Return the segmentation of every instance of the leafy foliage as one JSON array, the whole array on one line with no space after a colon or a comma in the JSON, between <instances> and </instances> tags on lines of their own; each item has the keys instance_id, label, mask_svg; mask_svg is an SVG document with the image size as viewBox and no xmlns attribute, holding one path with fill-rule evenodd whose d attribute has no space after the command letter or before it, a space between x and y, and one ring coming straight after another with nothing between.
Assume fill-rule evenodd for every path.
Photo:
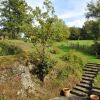
<instances>
[{"instance_id":1,"label":"leafy foliage","mask_svg":"<svg viewBox=\"0 0 100 100\"><path fill-rule=\"evenodd\" d=\"M13 55L21 53L23 51L21 49L14 45L10 44L2 43L1 41L0 46L0 56L11 55Z\"/></svg>"},{"instance_id":2,"label":"leafy foliage","mask_svg":"<svg viewBox=\"0 0 100 100\"><path fill-rule=\"evenodd\" d=\"M88 9L88 11L86 15L87 18L91 17L95 18L99 18L100 20L100 0L95 1L97 2L90 1L92 2L88 3L87 7Z\"/></svg>"},{"instance_id":3,"label":"leafy foliage","mask_svg":"<svg viewBox=\"0 0 100 100\"><path fill-rule=\"evenodd\" d=\"M34 65L35 65L32 70L32 73L38 77L41 81L44 81L45 76L48 74L53 67L56 62L54 59L52 59L50 55L46 54L44 58L44 59L43 63L40 55L40 53L35 51L33 55L32 53L30 56L30 62Z\"/></svg>"},{"instance_id":4,"label":"leafy foliage","mask_svg":"<svg viewBox=\"0 0 100 100\"><path fill-rule=\"evenodd\" d=\"M1 11L0 18L0 25L2 28L2 33L6 34L7 35L12 38L16 38L16 34L17 35L21 32L26 32L25 29L29 30L28 29L30 25L31 28L31 24L32 20L30 12L31 8L29 7L25 1L26 0L16 0L18 1L14 0L3 0L0 4L1 5L0 8L0 13Z\"/></svg>"},{"instance_id":5,"label":"leafy foliage","mask_svg":"<svg viewBox=\"0 0 100 100\"><path fill-rule=\"evenodd\" d=\"M79 63L82 67L86 62L86 60L79 52L72 50L70 51L62 57L63 60L71 63Z\"/></svg>"},{"instance_id":6,"label":"leafy foliage","mask_svg":"<svg viewBox=\"0 0 100 100\"><path fill-rule=\"evenodd\" d=\"M83 27L84 31L85 35L84 33L85 36L83 36L87 39L94 39L94 40L98 39L99 35L100 37L99 28L99 22L97 21L89 20L91 21L87 21L85 22Z\"/></svg>"},{"instance_id":7,"label":"leafy foliage","mask_svg":"<svg viewBox=\"0 0 100 100\"><path fill-rule=\"evenodd\" d=\"M80 39L81 32L80 28L74 27L70 27L70 33L71 33L69 38L72 40L76 40Z\"/></svg>"},{"instance_id":8,"label":"leafy foliage","mask_svg":"<svg viewBox=\"0 0 100 100\"><path fill-rule=\"evenodd\" d=\"M100 59L100 42L99 41L95 41L95 43L91 46L92 50L92 53L96 55L96 57Z\"/></svg>"},{"instance_id":9,"label":"leafy foliage","mask_svg":"<svg viewBox=\"0 0 100 100\"><path fill-rule=\"evenodd\" d=\"M62 20L57 18L53 24L51 29L52 29L53 36L54 40L59 41L65 40L69 38L70 34L69 28L68 28L66 24L65 26L65 22Z\"/></svg>"}]
</instances>

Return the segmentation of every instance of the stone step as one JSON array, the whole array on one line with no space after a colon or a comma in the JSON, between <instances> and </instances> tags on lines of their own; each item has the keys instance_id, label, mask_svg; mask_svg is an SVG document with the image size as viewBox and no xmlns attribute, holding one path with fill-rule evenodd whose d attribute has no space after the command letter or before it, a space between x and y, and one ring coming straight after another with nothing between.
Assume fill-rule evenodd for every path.
<instances>
[{"instance_id":1,"label":"stone step","mask_svg":"<svg viewBox=\"0 0 100 100\"><path fill-rule=\"evenodd\" d=\"M100 89L94 88L91 90L92 94L96 94L96 95L100 96Z\"/></svg>"},{"instance_id":2,"label":"stone step","mask_svg":"<svg viewBox=\"0 0 100 100\"><path fill-rule=\"evenodd\" d=\"M81 92L77 90L73 89L70 93L77 96L88 96L88 94L83 92Z\"/></svg>"},{"instance_id":3,"label":"stone step","mask_svg":"<svg viewBox=\"0 0 100 100\"><path fill-rule=\"evenodd\" d=\"M91 81L86 80L82 80L81 82L80 80L80 83L91 84Z\"/></svg>"},{"instance_id":4,"label":"stone step","mask_svg":"<svg viewBox=\"0 0 100 100\"><path fill-rule=\"evenodd\" d=\"M81 83L76 85L77 86L79 86L84 88L89 89L91 88L89 84Z\"/></svg>"},{"instance_id":5,"label":"stone step","mask_svg":"<svg viewBox=\"0 0 100 100\"><path fill-rule=\"evenodd\" d=\"M94 63L90 63L86 64L86 66L96 66L96 64Z\"/></svg>"},{"instance_id":6,"label":"stone step","mask_svg":"<svg viewBox=\"0 0 100 100\"><path fill-rule=\"evenodd\" d=\"M81 75L84 77L94 78L95 76L96 75L86 74Z\"/></svg>"},{"instance_id":7,"label":"stone step","mask_svg":"<svg viewBox=\"0 0 100 100\"><path fill-rule=\"evenodd\" d=\"M83 71L87 71L94 72L98 72L98 69L94 69L88 68L84 68Z\"/></svg>"},{"instance_id":8,"label":"stone step","mask_svg":"<svg viewBox=\"0 0 100 100\"><path fill-rule=\"evenodd\" d=\"M98 71L99 67L95 66L97 67L93 66L86 66L85 68L97 69Z\"/></svg>"},{"instance_id":9,"label":"stone step","mask_svg":"<svg viewBox=\"0 0 100 100\"><path fill-rule=\"evenodd\" d=\"M95 78L86 77L82 77L82 80L93 81L94 79Z\"/></svg>"},{"instance_id":10,"label":"stone step","mask_svg":"<svg viewBox=\"0 0 100 100\"><path fill-rule=\"evenodd\" d=\"M88 94L89 91L85 88L78 86L76 86L72 89L77 90Z\"/></svg>"},{"instance_id":11,"label":"stone step","mask_svg":"<svg viewBox=\"0 0 100 100\"><path fill-rule=\"evenodd\" d=\"M85 71L84 73L86 74L97 75L97 72L95 72Z\"/></svg>"},{"instance_id":12,"label":"stone step","mask_svg":"<svg viewBox=\"0 0 100 100\"><path fill-rule=\"evenodd\" d=\"M96 65L96 66L100 66L100 63L99 63L97 64Z\"/></svg>"}]
</instances>

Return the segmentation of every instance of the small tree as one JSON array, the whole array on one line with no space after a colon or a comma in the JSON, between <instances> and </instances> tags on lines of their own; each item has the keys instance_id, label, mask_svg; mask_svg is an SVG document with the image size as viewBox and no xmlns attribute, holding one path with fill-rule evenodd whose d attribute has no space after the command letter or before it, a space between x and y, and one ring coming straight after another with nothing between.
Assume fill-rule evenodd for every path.
<instances>
[{"instance_id":1,"label":"small tree","mask_svg":"<svg viewBox=\"0 0 100 100\"><path fill-rule=\"evenodd\" d=\"M48 65L47 56L46 52L47 46L50 40L52 40L53 35L51 29L51 27L53 23L55 20L54 9L50 0L45 0L43 3L43 11L38 7L36 7L33 11L33 13L34 21L38 23L38 25L34 27L34 32L32 37L31 35L31 39L35 46L40 45L40 47L38 48L42 47L42 49L38 49L37 47L37 50L40 55L40 57L39 60L40 58L38 65L35 67L37 67L36 72L38 75L37 75L40 80L43 81L46 74L48 74L49 70L49 69L52 67Z\"/></svg>"},{"instance_id":2,"label":"small tree","mask_svg":"<svg viewBox=\"0 0 100 100\"><path fill-rule=\"evenodd\" d=\"M69 34L69 31L67 27L63 21L57 18L58 17L54 14L55 10L54 12L54 7L52 6L52 2L49 0L44 0L43 5L43 9L41 9L38 7L36 7L33 11L33 19L35 20L32 20L38 24L36 25L34 25L33 32L33 34L30 34L31 40L35 46L39 46L37 47L37 51L39 55L39 60L37 65L36 63L36 67L35 71L38 77L41 81L43 81L45 77L49 72L52 67L53 62L50 61L50 56L48 56L48 52L47 48L49 47L52 40L57 40L57 38L59 38L63 40L63 39L68 38Z\"/></svg>"}]
</instances>

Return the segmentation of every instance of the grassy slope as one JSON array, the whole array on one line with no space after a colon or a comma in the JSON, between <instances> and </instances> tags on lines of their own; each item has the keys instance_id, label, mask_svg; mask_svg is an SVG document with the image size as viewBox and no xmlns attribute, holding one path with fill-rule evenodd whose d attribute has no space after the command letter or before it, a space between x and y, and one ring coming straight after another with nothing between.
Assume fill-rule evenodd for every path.
<instances>
[{"instance_id":1,"label":"grassy slope","mask_svg":"<svg viewBox=\"0 0 100 100\"><path fill-rule=\"evenodd\" d=\"M12 44L19 47L24 51L27 52L32 51L32 43L25 42L21 40L0 40L0 42L3 42L8 44Z\"/></svg>"},{"instance_id":2,"label":"grassy slope","mask_svg":"<svg viewBox=\"0 0 100 100\"><path fill-rule=\"evenodd\" d=\"M27 54L27 53L32 52L33 48L33 47L32 43L27 43L23 41L19 40L0 40L0 42L3 42L8 44L12 44L16 46L17 46L22 49L23 52ZM13 64L14 63L18 61L19 60L18 56L19 57L18 55L8 55L6 56L0 56L0 69L3 68L7 68L12 66ZM20 54L19 53L19 55L20 55Z\"/></svg>"},{"instance_id":3,"label":"grassy slope","mask_svg":"<svg viewBox=\"0 0 100 100\"><path fill-rule=\"evenodd\" d=\"M79 43L81 45L88 45L89 46L93 44L93 41L91 40L74 40L70 41L67 41L54 43L54 46L59 49L60 53L57 55L53 55L58 58L65 54L69 51L73 49L67 47L67 43L71 42L74 43ZM79 52L87 59L87 63L88 62L100 63L100 59L98 59L94 56L87 54L86 54L82 52L78 51Z\"/></svg>"},{"instance_id":4,"label":"grassy slope","mask_svg":"<svg viewBox=\"0 0 100 100\"><path fill-rule=\"evenodd\" d=\"M69 42L78 44L76 43L79 43L81 45L88 45L89 46L93 44L93 41L91 40L75 40L77 41L73 40L74 41L70 41L58 42L53 45L57 48L59 48L59 54L53 56L60 60L60 57L67 53L69 51L73 49L67 47L67 43ZM78 51L79 52L87 59L87 62L96 63L100 63L100 59L98 59L94 56L87 54L86 54L82 52ZM95 85L93 86L100 87L100 72L95 79L94 84Z\"/></svg>"}]
</instances>

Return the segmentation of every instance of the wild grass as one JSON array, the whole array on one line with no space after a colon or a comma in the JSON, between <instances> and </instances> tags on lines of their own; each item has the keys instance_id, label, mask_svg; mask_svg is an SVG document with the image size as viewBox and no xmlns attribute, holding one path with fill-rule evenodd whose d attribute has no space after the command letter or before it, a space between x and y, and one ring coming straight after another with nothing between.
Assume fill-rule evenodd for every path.
<instances>
[{"instance_id":1,"label":"wild grass","mask_svg":"<svg viewBox=\"0 0 100 100\"><path fill-rule=\"evenodd\" d=\"M80 53L81 53L82 56L83 54L83 58L84 56L87 60L87 62L100 63L100 59L97 59L95 55L92 55L88 53L86 53L80 50L78 50L74 48L69 47L68 44L72 43L77 44L78 42L80 46L81 45L82 47L82 45L87 46L91 46L93 44L93 40L76 40L78 41L74 40L70 40L72 41L66 41L54 43L54 45L53 46L59 49L60 53L56 55L53 55L58 58L59 58L63 55L67 53L67 52L71 50L75 50Z\"/></svg>"},{"instance_id":2,"label":"wild grass","mask_svg":"<svg viewBox=\"0 0 100 100\"><path fill-rule=\"evenodd\" d=\"M13 65L17 62L21 61L24 62L26 56L27 59L27 55L31 52L32 52L34 48L32 44L33 43L29 43L19 40L0 40L0 44L10 45L9 46L9 48L13 48L13 46L17 48L21 49L21 53L20 50L17 54L15 53L13 55L11 54L9 52L13 52L11 50L8 52L8 50L6 53L1 56L0 57L0 69L4 68L8 68L13 67ZM7 49L5 46L3 53L5 50L6 49ZM17 50L13 49L14 51L14 52ZM5 54L8 53L9 53L9 54L10 55L6 54L8 55Z\"/></svg>"}]
</instances>

